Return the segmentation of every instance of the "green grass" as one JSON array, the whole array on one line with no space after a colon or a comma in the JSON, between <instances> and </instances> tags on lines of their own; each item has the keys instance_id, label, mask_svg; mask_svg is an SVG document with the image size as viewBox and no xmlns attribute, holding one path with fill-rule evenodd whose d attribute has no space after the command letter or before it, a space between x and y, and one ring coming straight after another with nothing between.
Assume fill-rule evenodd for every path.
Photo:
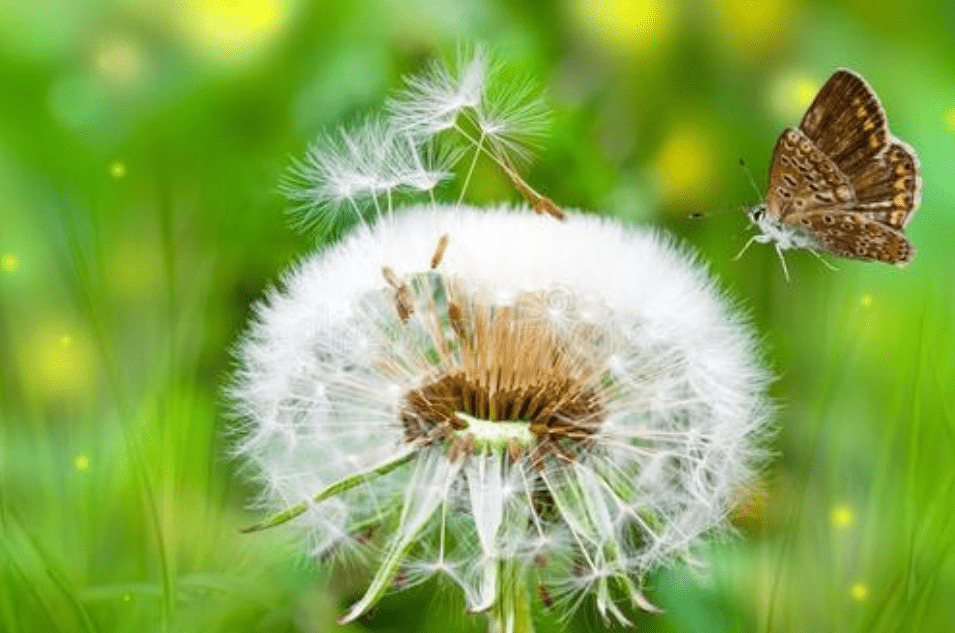
<instances>
[{"instance_id":1,"label":"green grass","mask_svg":"<svg viewBox=\"0 0 955 633\"><path fill-rule=\"evenodd\" d=\"M290 231L276 187L283 169L321 128L378 105L401 75L455 42L481 39L540 79L556 106L554 129L528 173L529 182L555 200L671 229L698 249L722 281L751 312L779 378L772 390L780 409L774 460L739 521L741 537L713 544L709 569L667 568L653 577L650 597L667 610L666 616L635 615L642 631L951 631L955 620L955 265L955 53L950 44L951 11L941 3L914 4L889 18L856 3L815 8L782 3L789 24L776 42L751 51L723 23L680 4L665 4L672 26L661 45L647 52L609 48L609 26L586 32L569 11L532 11L502 1L441 17L383 1L356 12L343 6L291 2L286 24L269 35L260 52L224 64L158 12L80 2L52 17L27 4L0 18L0 380L0 631L29 632L327 631L369 580L368 570L330 568L308 558L289 526L245 535L239 529L263 518L245 509L256 493L228 457L229 421L221 392L231 373L230 350L258 300L288 264L314 248L313 240ZM789 256L793 280L786 284L771 249L754 247L738 262L731 259L745 239L743 214L729 211L690 221L687 211L735 209L755 196L735 165L742 154L761 183L776 135L800 116L771 109L766 96L776 79L794 71L820 83L837 65L859 69L883 97L893 131L919 150L925 182L923 205L909 230L919 254L907 270L844 261L831 273L806 253ZM483 630L482 622L465 617L459 595L430 586L386 598L376 610L345 630ZM654 177L664 147L677 129L697 130L708 157L687 195L662 195ZM97 56L118 40L139 51L139 70L128 83ZM495 171L478 165L471 190L476 201L517 198ZM603 628L586 607L569 624L577 631ZM561 630L561 622L537 601L540 630Z\"/></svg>"}]
</instances>

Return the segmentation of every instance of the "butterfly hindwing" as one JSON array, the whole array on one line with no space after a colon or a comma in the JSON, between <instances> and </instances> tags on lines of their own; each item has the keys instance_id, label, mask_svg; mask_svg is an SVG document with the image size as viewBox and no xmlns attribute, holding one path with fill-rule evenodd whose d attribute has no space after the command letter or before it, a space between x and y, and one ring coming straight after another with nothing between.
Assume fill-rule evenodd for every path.
<instances>
[{"instance_id":1,"label":"butterfly hindwing","mask_svg":"<svg viewBox=\"0 0 955 633\"><path fill-rule=\"evenodd\" d=\"M920 203L921 193L921 179L918 160L913 150L901 141L893 139L885 152L872 161L858 174L852 180L858 203L852 205L851 211L865 214L872 219L901 230L911 218Z\"/></svg>"},{"instance_id":2,"label":"butterfly hindwing","mask_svg":"<svg viewBox=\"0 0 955 633\"><path fill-rule=\"evenodd\" d=\"M807 213L793 215L789 219L793 225L798 226L812 234L820 249L838 255L849 258L889 262L902 266L908 263L914 255L914 248L901 231L871 219L862 214L842 211L816 211Z\"/></svg>"}]
</instances>

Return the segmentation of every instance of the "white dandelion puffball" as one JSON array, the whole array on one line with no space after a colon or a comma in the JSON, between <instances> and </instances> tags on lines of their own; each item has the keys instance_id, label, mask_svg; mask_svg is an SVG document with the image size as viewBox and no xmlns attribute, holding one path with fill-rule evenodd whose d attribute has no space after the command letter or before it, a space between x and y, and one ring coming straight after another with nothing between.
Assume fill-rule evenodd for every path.
<instances>
[{"instance_id":1,"label":"white dandelion puffball","mask_svg":"<svg viewBox=\"0 0 955 633\"><path fill-rule=\"evenodd\" d=\"M614 598L625 596L637 607L653 608L640 592L647 571L686 556L709 535L726 528L727 517L761 461L770 417L765 392L768 380L751 333L694 258L657 233L624 228L612 220L572 213L563 223L524 208L488 210L422 204L356 228L344 240L300 262L257 309L256 319L238 350L239 373L231 394L246 427L237 453L251 464L265 490L264 505L276 511L298 505L295 522L306 530L317 554L356 554L376 571L366 592L341 620L357 618L387 592L441 574L460 586L472 611L495 608L519 586L539 591L545 604L571 608L590 595L602 616L627 622Z\"/></svg>"}]
</instances>

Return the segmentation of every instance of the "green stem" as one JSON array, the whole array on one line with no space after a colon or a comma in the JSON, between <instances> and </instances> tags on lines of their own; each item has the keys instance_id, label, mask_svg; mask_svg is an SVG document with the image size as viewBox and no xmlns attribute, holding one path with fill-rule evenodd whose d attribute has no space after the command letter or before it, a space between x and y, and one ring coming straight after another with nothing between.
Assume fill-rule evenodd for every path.
<instances>
[{"instance_id":1,"label":"green stem","mask_svg":"<svg viewBox=\"0 0 955 633\"><path fill-rule=\"evenodd\" d=\"M413 459L417 453L417 449L412 449L401 454L394 459L362 472L357 473L333 483L317 493L310 500L289 507L259 523L242 528L241 532L246 533L258 531L282 524L302 514L308 509L309 505L317 503L388 473Z\"/></svg>"},{"instance_id":2,"label":"green stem","mask_svg":"<svg viewBox=\"0 0 955 633\"><path fill-rule=\"evenodd\" d=\"M500 562L500 573L497 586L497 596L489 614L488 633L533 633L534 629L531 608L531 601L526 580L524 569L518 561L512 559Z\"/></svg>"},{"instance_id":3,"label":"green stem","mask_svg":"<svg viewBox=\"0 0 955 633\"><path fill-rule=\"evenodd\" d=\"M460 205L463 200L465 194L479 157L480 156L485 136L483 132L476 143L476 149L464 182L462 186L457 205Z\"/></svg>"}]
</instances>

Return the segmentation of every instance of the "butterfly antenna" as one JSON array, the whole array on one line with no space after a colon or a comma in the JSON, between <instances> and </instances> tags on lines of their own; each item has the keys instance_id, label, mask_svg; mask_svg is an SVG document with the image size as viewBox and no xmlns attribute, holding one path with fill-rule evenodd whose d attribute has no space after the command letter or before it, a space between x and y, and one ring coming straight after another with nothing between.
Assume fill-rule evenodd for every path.
<instances>
[{"instance_id":1,"label":"butterfly antenna","mask_svg":"<svg viewBox=\"0 0 955 633\"><path fill-rule=\"evenodd\" d=\"M781 249L777 243L775 249L782 265L785 277L788 283L790 281L790 277L785 259L782 247Z\"/></svg>"},{"instance_id":2,"label":"butterfly antenna","mask_svg":"<svg viewBox=\"0 0 955 633\"><path fill-rule=\"evenodd\" d=\"M761 204L763 200L763 196L759 188L756 183L752 173L748 166L743 157L739 157L739 163L740 167L746 175L756 195Z\"/></svg>"}]
</instances>

